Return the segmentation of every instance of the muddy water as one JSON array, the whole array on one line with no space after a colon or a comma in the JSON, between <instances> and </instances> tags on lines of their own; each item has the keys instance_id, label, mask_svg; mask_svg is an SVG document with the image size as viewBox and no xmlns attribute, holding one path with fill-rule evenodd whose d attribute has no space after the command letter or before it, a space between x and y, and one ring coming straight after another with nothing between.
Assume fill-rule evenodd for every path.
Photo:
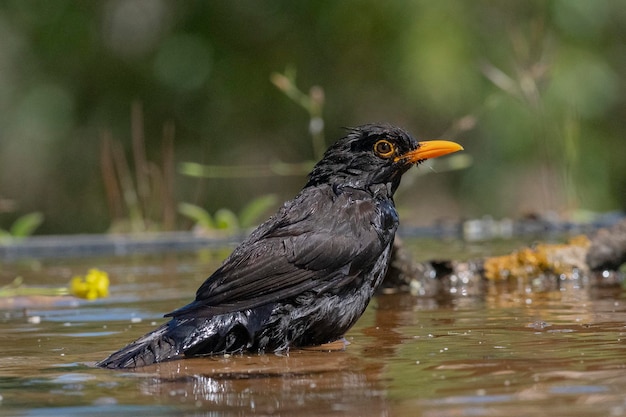
<instances>
[{"instance_id":1,"label":"muddy water","mask_svg":"<svg viewBox=\"0 0 626 417\"><path fill-rule=\"evenodd\" d=\"M75 273L84 274L89 267L98 267L110 273L112 282L110 298L90 302L58 297L21 298L0 304L0 416L175 416L235 416L258 415L311 416L548 416L617 416L626 414L626 296L620 288L603 291L564 285L561 291L541 294L497 293L493 291L480 298L460 298L443 303L404 295L379 295L347 337L350 344L343 350L326 351L314 350L291 351L288 355L238 355L177 361L130 372L95 369L92 363L163 322L162 315L189 301L200 283L226 253L205 252L187 255L44 261L28 261L0 264L0 285L19 275L30 285L54 285L66 283Z\"/></svg>"}]
</instances>

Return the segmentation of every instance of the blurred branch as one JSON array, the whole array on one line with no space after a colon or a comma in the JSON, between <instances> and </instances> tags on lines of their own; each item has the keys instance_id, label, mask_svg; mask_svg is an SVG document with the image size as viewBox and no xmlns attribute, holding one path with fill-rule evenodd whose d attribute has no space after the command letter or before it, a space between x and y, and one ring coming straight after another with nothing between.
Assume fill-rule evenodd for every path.
<instances>
[{"instance_id":1,"label":"blurred branch","mask_svg":"<svg viewBox=\"0 0 626 417\"><path fill-rule=\"evenodd\" d=\"M150 169L148 165L146 154L145 143L143 115L142 104L137 101L133 101L131 108L131 131L132 153L135 171L135 182L136 186L135 191L136 204L138 212L141 216L141 207L145 208L149 207L150 189ZM126 169L126 185L129 186L130 175L128 175L128 169ZM127 163L124 168L128 168Z\"/></svg>"},{"instance_id":2,"label":"blurred branch","mask_svg":"<svg viewBox=\"0 0 626 417\"><path fill-rule=\"evenodd\" d=\"M294 68L287 68L284 73L272 73L270 79L273 84L288 97L307 111L310 119L309 124L309 131L312 137L312 142L315 159L320 160L325 152L326 146L324 136L324 130L323 107L325 99L324 90L318 86L312 86L309 91L308 95L304 93L296 86L295 79L296 74Z\"/></svg>"},{"instance_id":3,"label":"blurred branch","mask_svg":"<svg viewBox=\"0 0 626 417\"><path fill-rule=\"evenodd\" d=\"M175 164L174 151L175 126L173 122L167 122L163 128L162 159L163 157L163 184L161 200L163 204L162 210L163 226L165 230L174 230L176 227L176 212L174 190Z\"/></svg>"},{"instance_id":4,"label":"blurred branch","mask_svg":"<svg viewBox=\"0 0 626 417\"><path fill-rule=\"evenodd\" d=\"M141 232L152 230L171 230L175 229L176 211L173 193L174 161L174 152L173 143L175 130L173 124L166 124L163 129L162 150L162 166L148 160L146 151L142 109L140 103L133 103L131 113L131 132L133 167L130 166L121 143L113 139L111 133L107 131L102 134L101 157L101 169L109 210L113 219L112 231ZM134 176L131 174L134 167Z\"/></svg>"},{"instance_id":5,"label":"blurred branch","mask_svg":"<svg viewBox=\"0 0 626 417\"><path fill-rule=\"evenodd\" d=\"M518 83L512 78L489 62L484 61L481 66L481 70L484 76L496 86L508 94L521 100L524 98Z\"/></svg>"},{"instance_id":6,"label":"blurred branch","mask_svg":"<svg viewBox=\"0 0 626 417\"><path fill-rule=\"evenodd\" d=\"M464 132L470 131L475 128L478 122L478 115L469 114L459 118L454 121L450 127L446 130L442 136L442 138L448 138L452 139Z\"/></svg>"},{"instance_id":7,"label":"blurred branch","mask_svg":"<svg viewBox=\"0 0 626 417\"><path fill-rule=\"evenodd\" d=\"M308 174L316 162L311 160L293 163L287 163L279 161L272 162L268 164L237 166L208 165L191 162L184 162L179 165L179 171L184 175L195 177L212 178L246 178L280 176L300 176ZM323 130L324 124L322 113L324 102L324 90L318 86L311 87L308 96L295 86L295 70L287 69L284 74L278 73L272 73L270 79L273 84L289 98L308 112L310 117L309 130L312 137L312 143L315 159L318 160L322 158L326 148Z\"/></svg>"},{"instance_id":8,"label":"blurred branch","mask_svg":"<svg viewBox=\"0 0 626 417\"><path fill-rule=\"evenodd\" d=\"M560 167L562 174L560 180L565 191L567 210L572 211L576 208L577 185L573 179L575 170L579 161L579 115L568 106L555 113L544 96L548 84L554 76L551 62L555 55L550 34L545 32L542 25L538 25L528 36L519 30L512 31L510 37L513 54L513 69L511 76L489 62L483 62L481 68L483 75L504 93L519 100L533 117L532 129L529 135L534 139L536 149L540 150L541 167L547 179L555 167ZM550 202L554 197L553 190L544 185L545 202Z\"/></svg>"},{"instance_id":9,"label":"blurred branch","mask_svg":"<svg viewBox=\"0 0 626 417\"><path fill-rule=\"evenodd\" d=\"M245 178L260 177L283 176L300 176L308 174L314 165L314 161L306 161L298 163L286 163L277 161L266 165L225 166L213 165L207 165L190 162L184 162L179 165L179 170L182 174L194 177L213 178Z\"/></svg>"}]
</instances>

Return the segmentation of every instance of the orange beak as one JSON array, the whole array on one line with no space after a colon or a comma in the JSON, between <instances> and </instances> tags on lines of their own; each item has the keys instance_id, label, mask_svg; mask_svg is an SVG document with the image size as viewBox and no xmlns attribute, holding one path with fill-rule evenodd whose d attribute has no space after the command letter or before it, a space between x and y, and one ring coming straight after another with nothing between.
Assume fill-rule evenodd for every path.
<instances>
[{"instance_id":1,"label":"orange beak","mask_svg":"<svg viewBox=\"0 0 626 417\"><path fill-rule=\"evenodd\" d=\"M434 140L430 141L418 142L419 147L416 149L408 152L395 158L395 162L401 161L405 161L412 164L417 162L442 156L451 153L463 150L462 146L454 142L443 140Z\"/></svg>"}]
</instances>

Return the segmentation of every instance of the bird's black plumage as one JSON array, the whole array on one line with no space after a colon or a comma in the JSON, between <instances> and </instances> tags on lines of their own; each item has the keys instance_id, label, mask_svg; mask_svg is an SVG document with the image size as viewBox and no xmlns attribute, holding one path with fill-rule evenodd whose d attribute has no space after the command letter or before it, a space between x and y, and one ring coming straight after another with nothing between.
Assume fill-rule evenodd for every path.
<instances>
[{"instance_id":1,"label":"bird's black plumage","mask_svg":"<svg viewBox=\"0 0 626 417\"><path fill-rule=\"evenodd\" d=\"M348 134L330 147L311 173L307 184L295 198L285 203L278 212L255 230L198 289L193 302L166 315L172 318L169 322L98 363L101 367L116 368L137 367L184 356L205 355L246 351L279 351L294 347L323 344L341 338L363 313L387 269L399 219L392 199L402 174L421 159L417 153L420 146L405 130L387 125L366 125L348 130Z\"/></svg>"}]
</instances>

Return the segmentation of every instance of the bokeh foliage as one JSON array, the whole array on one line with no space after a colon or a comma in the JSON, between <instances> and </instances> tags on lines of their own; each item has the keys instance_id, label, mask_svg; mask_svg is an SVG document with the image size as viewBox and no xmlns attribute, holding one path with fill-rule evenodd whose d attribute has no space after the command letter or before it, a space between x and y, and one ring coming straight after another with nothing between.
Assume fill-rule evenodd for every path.
<instances>
[{"instance_id":1,"label":"bokeh foliage","mask_svg":"<svg viewBox=\"0 0 626 417\"><path fill-rule=\"evenodd\" d=\"M624 138L626 119L626 3L622 0L540 0L290 1L286 0L198 1L136 0L85 1L8 0L0 3L0 198L18 202L16 211L0 214L0 228L29 212L42 212L46 219L39 231L45 233L105 232L111 225L99 163L103 132L124 145L131 157L131 104L142 102L147 160L160 162L164 126L175 126L175 161L233 165L311 160L314 153L307 130L308 116L271 84L269 75L290 66L297 69L297 81L305 89L315 84L323 87L326 96L324 117L328 141L342 134L340 127L375 121L397 122L423 138L444 136L460 141L475 160L471 168L463 171L423 177L398 200L408 211L402 222L423 222L442 216L516 215L551 210L565 214L581 209L604 211L626 207L626 164ZM177 174L174 179L175 200L199 205L211 212L226 206L238 210L255 197L274 192L287 199L304 183L303 177L199 180ZM187 227L180 218L176 227Z\"/></svg>"}]
</instances>

